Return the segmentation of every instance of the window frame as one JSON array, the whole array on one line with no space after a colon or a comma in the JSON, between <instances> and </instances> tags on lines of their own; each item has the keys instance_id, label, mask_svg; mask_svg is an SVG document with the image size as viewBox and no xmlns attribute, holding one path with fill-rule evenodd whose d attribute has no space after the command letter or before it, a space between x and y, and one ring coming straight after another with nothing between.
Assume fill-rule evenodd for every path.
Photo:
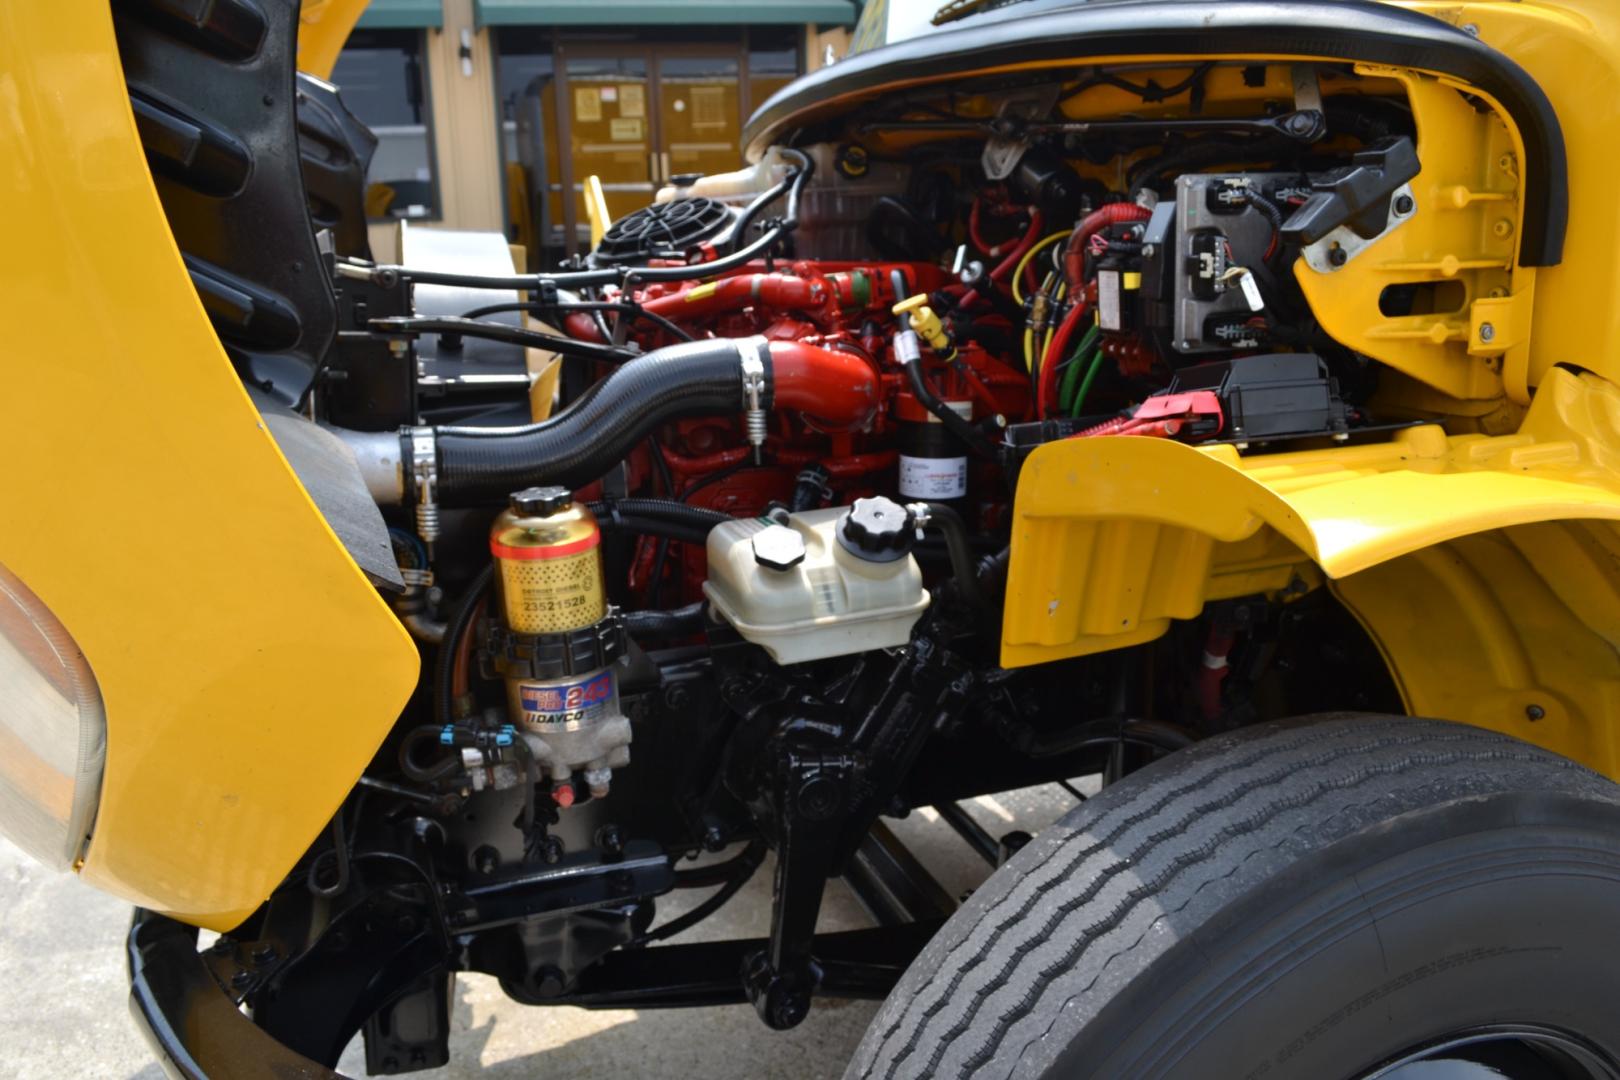
<instances>
[{"instance_id":1,"label":"window frame","mask_svg":"<svg viewBox=\"0 0 1620 1080\"><path fill-rule=\"evenodd\" d=\"M426 35L432 30L425 28L364 27L355 29L340 52L337 63L341 63L343 54L353 49L384 48L382 40L410 41L415 51L405 50L408 58L414 58L414 67L419 81L420 105L417 110L424 135L430 198L429 213L421 216L384 215L379 217L367 216L368 225L392 225L399 222L424 223L441 223L445 218L436 133L432 66L429 62L430 46ZM375 125L356 113L357 118L375 134L401 125ZM334 64L333 80L342 95L343 85L337 78L337 68ZM368 175L365 185L368 192L372 182ZM374 40L380 43L369 45L365 43ZM352 112L354 106L345 100Z\"/></svg>"}]
</instances>

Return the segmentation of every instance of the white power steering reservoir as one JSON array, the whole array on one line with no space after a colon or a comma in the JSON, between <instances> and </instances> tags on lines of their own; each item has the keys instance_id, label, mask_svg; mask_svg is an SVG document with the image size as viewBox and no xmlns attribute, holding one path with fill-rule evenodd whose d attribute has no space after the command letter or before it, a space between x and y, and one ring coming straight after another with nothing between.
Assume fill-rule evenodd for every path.
<instances>
[{"instance_id":1,"label":"white power steering reservoir","mask_svg":"<svg viewBox=\"0 0 1620 1080\"><path fill-rule=\"evenodd\" d=\"M778 664L790 664L904 645L930 600L912 551L917 529L912 513L894 501L880 497L857 500L852 506L785 515L778 519L739 519L716 526L707 537L708 578L703 588L715 611L746 640L763 647Z\"/></svg>"}]
</instances>

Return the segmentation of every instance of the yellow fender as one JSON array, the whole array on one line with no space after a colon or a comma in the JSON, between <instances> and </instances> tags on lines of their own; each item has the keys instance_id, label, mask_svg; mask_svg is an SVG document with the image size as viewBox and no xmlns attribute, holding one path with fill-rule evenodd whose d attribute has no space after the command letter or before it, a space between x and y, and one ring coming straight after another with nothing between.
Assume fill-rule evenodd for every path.
<instances>
[{"instance_id":1,"label":"yellow fender","mask_svg":"<svg viewBox=\"0 0 1620 1080\"><path fill-rule=\"evenodd\" d=\"M302 0L297 49L297 66L299 70L323 79L330 79L332 70L343 46L370 0Z\"/></svg>"},{"instance_id":2,"label":"yellow fender","mask_svg":"<svg viewBox=\"0 0 1620 1080\"><path fill-rule=\"evenodd\" d=\"M1620 544L1620 390L1596 376L1555 368L1547 373L1519 431L1509 436L1448 435L1436 424L1407 429L1386 442L1244 457L1231 446L1200 448L1149 438L1082 438L1047 444L1029 456L1018 483L1001 656L1007 667L1046 662L1152 640L1214 599L1304 590L1324 576L1382 649L1411 710L1514 731L1614 774L1606 721L1620 700Z\"/></svg>"},{"instance_id":3,"label":"yellow fender","mask_svg":"<svg viewBox=\"0 0 1620 1080\"><path fill-rule=\"evenodd\" d=\"M81 874L96 885L135 903L224 931L252 913L320 834L384 738L417 682L417 648L310 501L241 385L196 295L154 187L129 104L108 4L0 3L0 202L6 207L11 258L0 263L0 303L6 314L6 391L0 398L1 560L55 613L82 647L105 699L108 745L98 816Z\"/></svg>"}]
</instances>

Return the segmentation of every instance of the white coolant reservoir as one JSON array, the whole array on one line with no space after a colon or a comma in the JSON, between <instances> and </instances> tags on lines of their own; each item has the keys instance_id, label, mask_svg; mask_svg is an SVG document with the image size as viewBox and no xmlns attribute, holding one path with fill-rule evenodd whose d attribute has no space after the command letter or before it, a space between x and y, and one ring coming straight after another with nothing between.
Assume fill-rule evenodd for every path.
<instances>
[{"instance_id":1,"label":"white coolant reservoir","mask_svg":"<svg viewBox=\"0 0 1620 1080\"><path fill-rule=\"evenodd\" d=\"M786 515L782 524L761 518L736 520L716 526L707 536L708 576L704 589L716 612L745 639L764 648L777 663L789 664L903 645L930 600L911 550L916 526L905 508L885 498L857 500L855 506Z\"/></svg>"}]
</instances>

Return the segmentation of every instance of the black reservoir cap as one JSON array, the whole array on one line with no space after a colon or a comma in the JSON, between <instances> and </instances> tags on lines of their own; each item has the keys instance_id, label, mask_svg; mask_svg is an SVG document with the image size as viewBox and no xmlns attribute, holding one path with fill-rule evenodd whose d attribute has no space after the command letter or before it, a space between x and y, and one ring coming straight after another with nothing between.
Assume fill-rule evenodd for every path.
<instances>
[{"instance_id":1,"label":"black reservoir cap","mask_svg":"<svg viewBox=\"0 0 1620 1080\"><path fill-rule=\"evenodd\" d=\"M556 513L570 505L572 501L572 493L568 488L557 486L538 486L523 489L512 493L509 497L510 507L515 514L526 517L546 517Z\"/></svg>"},{"instance_id":2,"label":"black reservoir cap","mask_svg":"<svg viewBox=\"0 0 1620 1080\"><path fill-rule=\"evenodd\" d=\"M915 536L915 522L913 514L903 506L884 496L856 499L840 520L837 529L837 538L844 549L864 560L875 562L888 562L903 558L911 551Z\"/></svg>"}]
</instances>

